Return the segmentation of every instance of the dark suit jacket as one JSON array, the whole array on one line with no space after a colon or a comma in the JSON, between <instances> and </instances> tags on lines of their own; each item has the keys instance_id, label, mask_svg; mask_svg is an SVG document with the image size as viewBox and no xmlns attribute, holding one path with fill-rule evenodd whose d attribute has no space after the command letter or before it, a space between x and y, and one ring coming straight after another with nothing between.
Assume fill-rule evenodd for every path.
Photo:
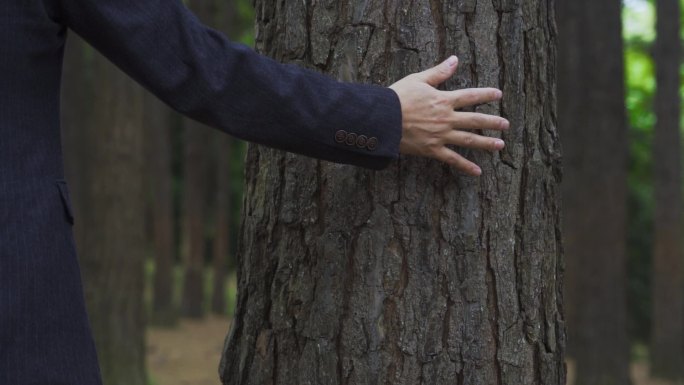
<instances>
[{"instance_id":1,"label":"dark suit jacket","mask_svg":"<svg viewBox=\"0 0 684 385\"><path fill-rule=\"evenodd\" d=\"M397 156L402 114L397 96L389 89L375 86L343 84L304 69L279 64L256 54L249 48L229 42L223 35L204 26L177 0L1 0L0 5L0 385L91 385L100 383L96 358L85 311L71 228L68 189L63 177L59 121L60 72L67 28L73 29L139 82L178 111L239 138L323 159L379 169Z\"/></svg>"}]
</instances>

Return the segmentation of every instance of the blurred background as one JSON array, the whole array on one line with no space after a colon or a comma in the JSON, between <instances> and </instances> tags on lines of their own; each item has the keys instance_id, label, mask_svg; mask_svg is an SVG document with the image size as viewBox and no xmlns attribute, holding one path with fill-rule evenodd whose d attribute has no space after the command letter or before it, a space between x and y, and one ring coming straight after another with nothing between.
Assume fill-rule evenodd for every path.
<instances>
[{"instance_id":1,"label":"blurred background","mask_svg":"<svg viewBox=\"0 0 684 385\"><path fill-rule=\"evenodd\" d=\"M138 385L218 384L218 363L223 341L229 328L236 290L234 259L242 198L245 144L179 116L136 85L77 37L69 40L64 69L63 134L68 181L76 213L75 231L89 310L105 380L108 385ZM592 366L574 357L602 362L587 352L587 344L615 345L620 352L612 360L617 367L629 366L629 380L636 384L682 383L682 368L653 370L654 349L680 363L683 348L681 308L684 304L681 280L681 170L679 125L662 141L676 150L656 146L657 105L657 84L656 57L675 67L677 76L660 79L679 95L669 98L669 114L681 121L680 34L681 7L668 8L676 26L674 40L659 50L656 28L658 6L650 0L624 0L613 16L621 23L621 46L609 42L609 34L591 34L593 47L615 46L623 54L613 56L619 63L614 69L623 80L624 92L618 93L626 125L624 139L616 140L626 160L617 176L625 179L624 215L616 215L614 225L626 230L608 254L618 253L603 270L593 268L581 258L595 258L611 245L588 245L582 233L581 202L575 202L577 185L592 194L591 178L584 180L580 167L591 159L592 139L565 132L564 122L579 120L575 110L563 109L584 91L572 86L571 64L559 66L559 123L564 147L568 147L564 194L569 198L565 208L571 212L565 225L567 272L566 308L568 313L570 382L574 381L576 365ZM249 0L187 0L187 4L206 23L227 34L232 39L253 46L253 10ZM566 3L558 5L560 61L568 59L576 47L562 37L572 38L573 7ZM593 281L605 282L626 308L610 308L604 317L600 311L587 315L592 296L602 296L601 285L591 285ZM597 337L581 332L600 321L592 317L602 317L617 330L624 324L625 335ZM654 255L662 254L664 233L672 233L671 260L654 269ZM656 186L668 189L676 202L658 208L668 194L658 193ZM594 247L594 252L574 259L574 251ZM605 378L605 384L623 384L625 379ZM656 291L658 282L676 282ZM662 330L666 341L655 337L655 330ZM656 170L667 170L660 182ZM665 327L660 319L653 314L665 314ZM592 69L592 61L579 64Z\"/></svg>"},{"instance_id":2,"label":"blurred background","mask_svg":"<svg viewBox=\"0 0 684 385\"><path fill-rule=\"evenodd\" d=\"M228 331L235 300L236 280L233 266L242 197L245 144L215 130L181 117L133 82L74 34L69 40L65 57L63 97L63 140L66 172L76 217L75 234L82 269L86 298L105 383L113 385L141 385L218 384L218 362L223 340ZM253 45L253 8L249 1L192 0L186 3L206 24L249 46Z\"/></svg>"}]
</instances>

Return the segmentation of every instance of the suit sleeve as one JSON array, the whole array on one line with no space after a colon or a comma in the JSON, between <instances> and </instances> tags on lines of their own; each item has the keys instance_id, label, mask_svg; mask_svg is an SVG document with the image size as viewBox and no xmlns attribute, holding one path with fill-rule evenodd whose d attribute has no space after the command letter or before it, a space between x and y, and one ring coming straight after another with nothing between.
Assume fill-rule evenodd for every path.
<instances>
[{"instance_id":1,"label":"suit sleeve","mask_svg":"<svg viewBox=\"0 0 684 385\"><path fill-rule=\"evenodd\" d=\"M178 0L59 0L63 22L90 43L129 75L177 111L189 117L242 139L280 149L335 162L352 164L380 170L397 157L401 131L401 111L399 99L391 89L379 86L343 83L304 68L281 64L258 54L246 46L231 42L222 34L205 26Z\"/></svg>"}]
</instances>

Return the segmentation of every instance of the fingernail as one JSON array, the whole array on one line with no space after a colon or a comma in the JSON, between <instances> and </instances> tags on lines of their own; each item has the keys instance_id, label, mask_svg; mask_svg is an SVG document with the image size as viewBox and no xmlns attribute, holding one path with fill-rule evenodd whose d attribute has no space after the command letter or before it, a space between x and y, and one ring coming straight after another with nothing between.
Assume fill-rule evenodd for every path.
<instances>
[{"instance_id":1,"label":"fingernail","mask_svg":"<svg viewBox=\"0 0 684 385\"><path fill-rule=\"evenodd\" d=\"M482 170L478 167L473 167L472 170L474 175L476 176L480 176L482 174Z\"/></svg>"},{"instance_id":2,"label":"fingernail","mask_svg":"<svg viewBox=\"0 0 684 385\"><path fill-rule=\"evenodd\" d=\"M505 147L505 144L503 140L498 139L496 140L495 141L495 146L499 149L501 149Z\"/></svg>"},{"instance_id":3,"label":"fingernail","mask_svg":"<svg viewBox=\"0 0 684 385\"><path fill-rule=\"evenodd\" d=\"M502 129L508 129L510 125L509 121L505 120L502 120L500 123L501 130Z\"/></svg>"},{"instance_id":4,"label":"fingernail","mask_svg":"<svg viewBox=\"0 0 684 385\"><path fill-rule=\"evenodd\" d=\"M495 96L497 99L501 99L503 95L502 92L503 91L498 90L496 91L495 92Z\"/></svg>"},{"instance_id":5,"label":"fingernail","mask_svg":"<svg viewBox=\"0 0 684 385\"><path fill-rule=\"evenodd\" d=\"M458 58L456 56L452 56L448 58L446 62L449 67L451 67L455 66L458 62Z\"/></svg>"}]
</instances>

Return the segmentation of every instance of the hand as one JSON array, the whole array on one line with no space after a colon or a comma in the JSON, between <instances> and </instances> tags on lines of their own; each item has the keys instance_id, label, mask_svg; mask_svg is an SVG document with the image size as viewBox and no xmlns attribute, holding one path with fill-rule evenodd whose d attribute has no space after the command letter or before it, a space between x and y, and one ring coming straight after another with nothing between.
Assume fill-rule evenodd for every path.
<instances>
[{"instance_id":1,"label":"hand","mask_svg":"<svg viewBox=\"0 0 684 385\"><path fill-rule=\"evenodd\" d=\"M498 100L502 98L502 92L494 88L480 88L449 91L441 91L434 88L452 76L457 69L458 59L454 55L440 65L422 72L410 75L390 86L398 95L401 103L403 123L400 153L434 158L451 165L468 174L478 176L482 173L481 168L447 147L449 145L494 151L502 150L506 144L501 140L463 131L469 129L492 130L506 130L509 126L509 122L503 118L486 114L454 111L457 109Z\"/></svg>"}]
</instances>

